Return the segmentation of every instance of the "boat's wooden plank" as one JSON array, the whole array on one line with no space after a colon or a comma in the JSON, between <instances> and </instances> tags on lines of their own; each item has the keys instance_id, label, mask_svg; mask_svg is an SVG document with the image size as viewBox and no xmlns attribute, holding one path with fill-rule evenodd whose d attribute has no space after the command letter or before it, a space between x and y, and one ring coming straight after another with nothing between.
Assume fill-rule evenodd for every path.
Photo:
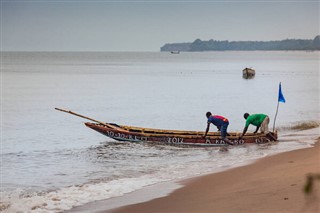
<instances>
[{"instance_id":1,"label":"boat's wooden plank","mask_svg":"<svg viewBox=\"0 0 320 213\"><path fill-rule=\"evenodd\" d=\"M149 133L151 134L155 133L156 134L171 134L190 135L204 135L205 132L203 131L193 131L175 130L166 130L162 129L146 128L131 126L127 126L121 125L122 128L128 131L133 132ZM213 131L207 133L208 136L209 135L215 136L213 135L219 136L220 134L220 132L211 132ZM241 133L233 133L228 132L230 135L231 136L234 134L239 137ZM246 136L254 136L257 134L251 133L247 133Z\"/></svg>"}]
</instances>

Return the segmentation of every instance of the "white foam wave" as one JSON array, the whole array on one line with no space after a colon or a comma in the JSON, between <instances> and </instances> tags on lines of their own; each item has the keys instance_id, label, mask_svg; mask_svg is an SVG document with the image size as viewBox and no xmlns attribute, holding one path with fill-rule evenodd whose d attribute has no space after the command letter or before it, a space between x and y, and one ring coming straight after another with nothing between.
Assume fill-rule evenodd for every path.
<instances>
[{"instance_id":1,"label":"white foam wave","mask_svg":"<svg viewBox=\"0 0 320 213\"><path fill-rule=\"evenodd\" d=\"M45 193L37 193L39 194L21 196L21 191L17 190L13 192L3 193L2 208L4 213L22 212L32 212L36 213L45 212L61 212L83 204L99 200L106 199L113 197L121 196L127 193L140 189L145 186L159 182L159 179L146 176L145 177L135 178L128 178L110 181L111 182L104 183L84 184L80 186L72 186Z\"/></svg>"}]
</instances>

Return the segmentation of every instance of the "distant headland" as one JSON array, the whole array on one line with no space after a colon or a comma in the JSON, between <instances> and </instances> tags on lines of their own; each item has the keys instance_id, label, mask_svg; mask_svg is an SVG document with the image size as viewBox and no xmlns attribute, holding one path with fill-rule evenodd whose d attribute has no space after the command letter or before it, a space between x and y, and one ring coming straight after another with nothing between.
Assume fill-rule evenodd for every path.
<instances>
[{"instance_id":1,"label":"distant headland","mask_svg":"<svg viewBox=\"0 0 320 213\"><path fill-rule=\"evenodd\" d=\"M204 41L197 39L193 42L179 43L170 43L166 44L159 49L163 52L167 51L171 52L173 51L190 52L213 51L242 51L267 50L271 51L276 50L303 50L307 51L320 50L320 34L313 39L289 39L274 41L227 41L229 40L221 41L214 40Z\"/></svg>"}]
</instances>

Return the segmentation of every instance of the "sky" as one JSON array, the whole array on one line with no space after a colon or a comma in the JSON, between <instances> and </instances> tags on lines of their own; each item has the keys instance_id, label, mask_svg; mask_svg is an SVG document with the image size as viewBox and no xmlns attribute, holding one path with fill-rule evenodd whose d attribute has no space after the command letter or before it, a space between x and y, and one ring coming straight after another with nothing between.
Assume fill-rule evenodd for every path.
<instances>
[{"instance_id":1,"label":"sky","mask_svg":"<svg viewBox=\"0 0 320 213\"><path fill-rule=\"evenodd\" d=\"M320 0L311 1L307 0L227 0L223 1L205 0L191 1L187 0L94 0L1 0L1 51L160 51L160 47L167 43L173 43L192 42L197 39L205 40L254 41L263 41L288 39L311 39L320 34Z\"/></svg>"}]
</instances>

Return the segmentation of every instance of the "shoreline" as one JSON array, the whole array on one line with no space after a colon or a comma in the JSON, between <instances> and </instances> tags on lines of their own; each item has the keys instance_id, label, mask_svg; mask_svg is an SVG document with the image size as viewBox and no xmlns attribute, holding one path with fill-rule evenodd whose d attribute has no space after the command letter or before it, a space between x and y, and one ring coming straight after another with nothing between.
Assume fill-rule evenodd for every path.
<instances>
[{"instance_id":1,"label":"shoreline","mask_svg":"<svg viewBox=\"0 0 320 213\"><path fill-rule=\"evenodd\" d=\"M313 186L314 192L307 196L303 190L308 174L313 173L320 174L320 139L319 137L313 147L295 150L270 156L257 160L255 163L235 168L221 172L193 178L178 182L184 186L174 191L167 196L158 198L144 202L124 206L99 212L114 213L137 212L141 213L146 212L193 212L197 213L202 212L303 212L320 212L320 181L315 181ZM97 203L94 205L101 205Z\"/></svg>"}]
</instances>

